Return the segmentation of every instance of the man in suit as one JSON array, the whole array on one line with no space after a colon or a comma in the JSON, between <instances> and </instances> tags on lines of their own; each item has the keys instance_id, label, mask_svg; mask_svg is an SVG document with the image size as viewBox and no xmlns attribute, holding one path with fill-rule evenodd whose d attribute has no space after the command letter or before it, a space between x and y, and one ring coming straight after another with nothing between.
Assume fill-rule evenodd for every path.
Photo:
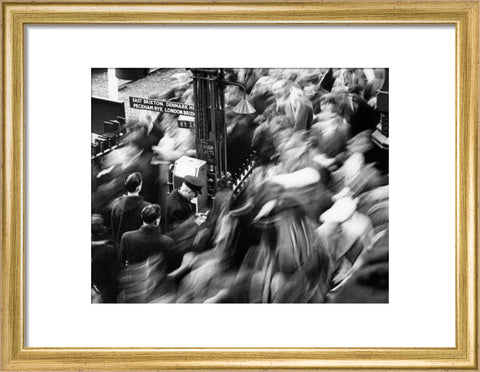
<instances>
[{"instance_id":1,"label":"man in suit","mask_svg":"<svg viewBox=\"0 0 480 372\"><path fill-rule=\"evenodd\" d=\"M115 243L119 246L123 234L128 231L136 230L142 225L141 212L149 203L145 202L142 196L139 195L142 188L142 174L136 171L128 176L125 182L125 186L127 194L116 199L113 204L111 215L112 230L114 237Z\"/></svg>"},{"instance_id":2,"label":"man in suit","mask_svg":"<svg viewBox=\"0 0 480 372\"><path fill-rule=\"evenodd\" d=\"M314 115L318 115L321 111L321 106L320 104L322 96L330 92L320 86L320 76L317 74L309 74L299 81L299 85L303 88L303 93L305 97L311 102L313 109Z\"/></svg>"},{"instance_id":3,"label":"man in suit","mask_svg":"<svg viewBox=\"0 0 480 372\"><path fill-rule=\"evenodd\" d=\"M299 88L293 87L285 80L279 80L272 85L272 89L276 101L274 105L276 113L278 114L287 116L294 124L294 131L301 131L310 130L313 120L313 108L311 102L304 97L302 92Z\"/></svg>"},{"instance_id":4,"label":"man in suit","mask_svg":"<svg viewBox=\"0 0 480 372\"><path fill-rule=\"evenodd\" d=\"M171 271L179 265L179 258L175 256L174 249L174 243L172 239L162 234L159 226L161 211L159 204L152 204L143 208L141 212L142 226L137 230L124 233L120 245L120 251L123 262L125 266L141 263L152 257L160 255L165 263L167 268L167 272Z\"/></svg>"},{"instance_id":5,"label":"man in suit","mask_svg":"<svg viewBox=\"0 0 480 372\"><path fill-rule=\"evenodd\" d=\"M198 177L187 175L179 189L175 190L169 195L167 203L166 224L169 230L175 226L185 221L194 215L195 211L191 202L199 194L201 194L203 183Z\"/></svg>"}]
</instances>

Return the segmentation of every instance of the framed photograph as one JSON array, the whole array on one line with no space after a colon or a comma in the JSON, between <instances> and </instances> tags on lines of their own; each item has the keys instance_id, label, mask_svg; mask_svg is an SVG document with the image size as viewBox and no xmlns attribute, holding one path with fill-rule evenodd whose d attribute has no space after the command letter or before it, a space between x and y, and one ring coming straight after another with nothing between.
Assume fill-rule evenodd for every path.
<instances>
[{"instance_id":1,"label":"framed photograph","mask_svg":"<svg viewBox=\"0 0 480 372\"><path fill-rule=\"evenodd\" d=\"M477 328L479 3L471 1L419 2L182 2L148 3L30 2L2 2L2 259L1 370L379 369L478 369L478 333Z\"/></svg>"}]
</instances>

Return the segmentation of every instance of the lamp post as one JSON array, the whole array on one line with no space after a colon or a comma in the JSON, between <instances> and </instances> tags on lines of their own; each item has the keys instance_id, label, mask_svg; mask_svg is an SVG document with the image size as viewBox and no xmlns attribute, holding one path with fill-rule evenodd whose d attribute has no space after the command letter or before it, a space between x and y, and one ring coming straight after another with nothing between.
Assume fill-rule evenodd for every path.
<instances>
[{"instance_id":1,"label":"lamp post","mask_svg":"<svg viewBox=\"0 0 480 372\"><path fill-rule=\"evenodd\" d=\"M225 119L225 104L224 89L225 85L235 85L240 87L243 92L243 98L234 109L234 112L241 114L250 114L256 111L246 99L245 94L245 87L241 84L225 80L223 69L198 68L200 69L191 69L193 76L193 91L195 111L197 157L207 162L207 193L210 198L214 198L217 188L218 181L227 179L227 158L226 139L227 133Z\"/></svg>"},{"instance_id":2,"label":"lamp post","mask_svg":"<svg viewBox=\"0 0 480 372\"><path fill-rule=\"evenodd\" d=\"M218 83L224 78L223 69L192 69L193 77L193 86L196 126L196 140L197 158L207 161L207 193L209 197L213 198L216 192L218 179L226 178L227 174L226 143L226 130L224 112L225 103L224 100L224 86Z\"/></svg>"}]
</instances>

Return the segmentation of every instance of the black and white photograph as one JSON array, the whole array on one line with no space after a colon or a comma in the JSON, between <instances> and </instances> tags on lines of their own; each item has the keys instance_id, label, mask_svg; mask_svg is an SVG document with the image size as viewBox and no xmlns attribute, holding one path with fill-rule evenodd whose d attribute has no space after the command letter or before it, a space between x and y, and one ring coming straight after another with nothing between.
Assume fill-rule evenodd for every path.
<instances>
[{"instance_id":1,"label":"black and white photograph","mask_svg":"<svg viewBox=\"0 0 480 372\"><path fill-rule=\"evenodd\" d=\"M91 68L91 303L389 303L389 67L350 67L333 66L306 68Z\"/></svg>"}]
</instances>

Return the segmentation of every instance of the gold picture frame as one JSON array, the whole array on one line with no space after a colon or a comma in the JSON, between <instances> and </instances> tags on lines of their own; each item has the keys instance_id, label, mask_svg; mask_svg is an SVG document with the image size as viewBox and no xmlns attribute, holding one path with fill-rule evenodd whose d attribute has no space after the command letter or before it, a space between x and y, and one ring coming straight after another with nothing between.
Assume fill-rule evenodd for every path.
<instances>
[{"instance_id":1,"label":"gold picture frame","mask_svg":"<svg viewBox=\"0 0 480 372\"><path fill-rule=\"evenodd\" d=\"M406 369L478 369L477 296L478 151L479 49L479 3L475 1L452 1L418 2L414 1L350 2L263 2L259 3L211 2L128 3L124 2L76 3L60 2L51 3L21 1L17 2L2 2L3 123L2 128L2 228L1 370L95 370L252 369ZM25 73L24 30L28 24L295 24L454 25L456 29L456 220L456 346L451 348L161 348L154 349L134 348L28 348L24 346L25 323L25 196Z\"/></svg>"}]
</instances>

